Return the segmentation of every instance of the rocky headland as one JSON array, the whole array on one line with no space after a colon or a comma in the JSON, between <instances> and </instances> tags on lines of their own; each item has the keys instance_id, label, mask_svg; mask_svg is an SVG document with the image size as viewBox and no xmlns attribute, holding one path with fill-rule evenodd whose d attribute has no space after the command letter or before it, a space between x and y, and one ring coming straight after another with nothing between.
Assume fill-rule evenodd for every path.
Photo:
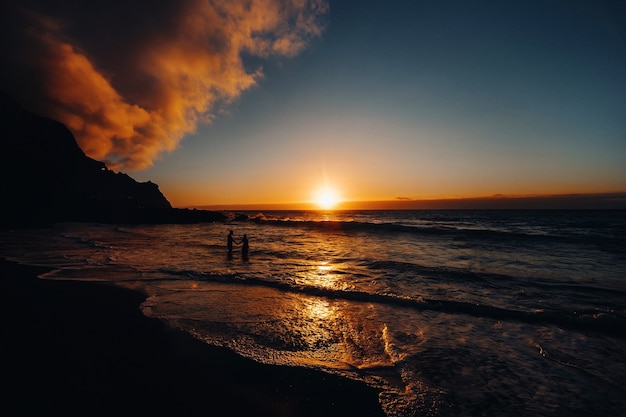
<instances>
[{"instance_id":1,"label":"rocky headland","mask_svg":"<svg viewBox=\"0 0 626 417\"><path fill-rule=\"evenodd\" d=\"M39 225L63 221L118 223L187 223L220 221L226 218L222 213L210 211L173 208L156 184L149 182L138 182L126 174L113 172L103 163L86 156L67 127L59 122L36 114L23 108L15 101L5 95L0 95L0 138L2 145L0 164L2 206L1 227Z\"/></svg>"}]
</instances>

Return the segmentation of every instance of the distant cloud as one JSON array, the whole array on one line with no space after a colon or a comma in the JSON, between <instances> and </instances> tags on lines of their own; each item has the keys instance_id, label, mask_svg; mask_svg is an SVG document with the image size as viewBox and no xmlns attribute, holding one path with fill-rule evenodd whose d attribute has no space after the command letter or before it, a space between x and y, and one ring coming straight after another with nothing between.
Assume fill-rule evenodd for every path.
<instances>
[{"instance_id":1,"label":"distant cloud","mask_svg":"<svg viewBox=\"0 0 626 417\"><path fill-rule=\"evenodd\" d=\"M138 170L148 167L164 152L174 150L184 135L194 131L200 122L209 122L221 104L231 103L263 77L262 68L246 66L246 57L295 56L323 30L322 18L328 10L326 0L180 0L123 2L96 0L88 2L15 0L2 2L0 6L0 53L2 57L0 72L0 87L31 109L65 123L74 133L81 148L91 157L104 161L111 169Z\"/></svg>"}]
</instances>

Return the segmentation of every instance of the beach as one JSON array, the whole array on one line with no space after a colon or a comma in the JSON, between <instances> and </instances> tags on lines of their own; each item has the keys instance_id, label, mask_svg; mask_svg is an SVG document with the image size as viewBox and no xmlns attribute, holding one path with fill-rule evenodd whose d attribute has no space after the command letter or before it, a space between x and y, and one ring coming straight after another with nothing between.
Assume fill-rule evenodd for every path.
<instances>
[{"instance_id":1,"label":"beach","mask_svg":"<svg viewBox=\"0 0 626 417\"><path fill-rule=\"evenodd\" d=\"M138 307L145 298L141 293L111 285L88 282L43 280L36 277L47 269L20 265L3 259L0 263L3 304L2 376L4 384L2 416L32 416L61 414L67 416L108 416L112 415L191 416L199 415L264 416L383 416L376 391L361 383L309 369L265 365L243 358L226 349L207 345L187 334L168 327L161 321L143 316Z\"/></svg>"},{"instance_id":2,"label":"beach","mask_svg":"<svg viewBox=\"0 0 626 417\"><path fill-rule=\"evenodd\" d=\"M3 292L3 356L7 415L194 415L317 416L349 415L399 417L433 416L448 417L480 415L562 417L623 414L626 367L625 243L626 219L622 211L357 211L332 213L302 212L242 213L235 221L204 224L147 224L57 223L47 227L9 230L0 234L0 252ZM239 244L228 257L227 236L232 229L237 243L244 235L250 238L250 256L245 259Z\"/></svg>"}]
</instances>

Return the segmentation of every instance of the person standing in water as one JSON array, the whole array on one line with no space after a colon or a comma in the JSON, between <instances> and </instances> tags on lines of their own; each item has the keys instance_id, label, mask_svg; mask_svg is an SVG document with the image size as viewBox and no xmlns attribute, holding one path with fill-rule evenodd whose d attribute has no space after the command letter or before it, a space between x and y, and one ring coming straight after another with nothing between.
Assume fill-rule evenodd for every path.
<instances>
[{"instance_id":1,"label":"person standing in water","mask_svg":"<svg viewBox=\"0 0 626 417\"><path fill-rule=\"evenodd\" d=\"M248 257L249 245L247 236L248 235L244 234L241 240L242 246L242 259L247 261Z\"/></svg>"},{"instance_id":2,"label":"person standing in water","mask_svg":"<svg viewBox=\"0 0 626 417\"><path fill-rule=\"evenodd\" d=\"M227 241L228 257L230 259L232 259L233 249L233 244L235 241L233 236L233 232L231 229L227 237Z\"/></svg>"}]
</instances>

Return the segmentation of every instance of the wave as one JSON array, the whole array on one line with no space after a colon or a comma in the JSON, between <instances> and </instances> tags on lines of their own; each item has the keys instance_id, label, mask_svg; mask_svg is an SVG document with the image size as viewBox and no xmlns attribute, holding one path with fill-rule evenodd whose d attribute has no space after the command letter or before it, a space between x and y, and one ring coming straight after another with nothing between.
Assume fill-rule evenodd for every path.
<instances>
[{"instance_id":1,"label":"wave","mask_svg":"<svg viewBox=\"0 0 626 417\"><path fill-rule=\"evenodd\" d=\"M404 273L410 276L418 276L421 278L429 278L449 281L451 280L465 282L479 282L482 284L496 282L502 283L504 282L517 281L516 277L499 274L482 272L474 272L466 269L462 269L447 267L436 267L426 266L414 263L385 260L375 260L362 265L370 269L388 271L396 271Z\"/></svg>"},{"instance_id":2,"label":"wave","mask_svg":"<svg viewBox=\"0 0 626 417\"><path fill-rule=\"evenodd\" d=\"M421 236L457 239L470 242L485 241L494 242L513 241L518 244L537 244L548 243L571 244L582 244L595 246L605 251L626 254L626 228L621 232L606 225L600 226L596 223L590 223L593 227L586 228L574 222L562 227L529 228L517 230L513 227L490 228L486 225L464 221L448 222L444 224L420 223L407 224L402 222L372 222L352 220L313 220L285 217L281 218L261 213L247 216L247 220L256 223L281 227L302 228L322 232L372 233L378 236L401 233ZM576 225L576 231L571 227Z\"/></svg>"},{"instance_id":3,"label":"wave","mask_svg":"<svg viewBox=\"0 0 626 417\"><path fill-rule=\"evenodd\" d=\"M247 277L237 274L208 274L191 271L166 271L173 275L182 275L181 279L194 279L222 283L267 287L282 291L326 298L358 302L375 303L397 307L434 311L450 314L461 314L501 321L516 321L530 324L551 325L582 332L599 333L619 338L626 339L626 314L624 310L610 309L601 310L595 309L581 309L569 311L558 310L548 311L544 310L526 311L510 309L477 303L421 297L414 298L406 297L395 294L384 294L353 290L340 290L299 284L265 280L252 277Z\"/></svg>"}]
</instances>

